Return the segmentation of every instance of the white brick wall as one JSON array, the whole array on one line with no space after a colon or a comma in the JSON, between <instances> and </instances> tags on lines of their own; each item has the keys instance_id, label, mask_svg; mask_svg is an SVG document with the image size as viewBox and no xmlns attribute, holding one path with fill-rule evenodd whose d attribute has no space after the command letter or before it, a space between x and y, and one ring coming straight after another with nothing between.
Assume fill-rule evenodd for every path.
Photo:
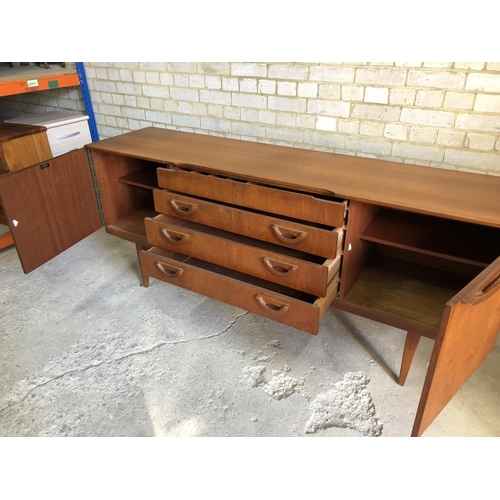
<instances>
[{"instance_id":1,"label":"white brick wall","mask_svg":"<svg viewBox=\"0 0 500 500\"><path fill-rule=\"evenodd\" d=\"M85 63L96 121L101 139L147 126L162 127L290 146L386 159L430 166L500 175L500 63L476 62L451 62L295 63L207 62L103 63ZM84 111L79 89L56 89L49 91L0 99L0 116L7 117L57 109Z\"/></svg>"}]
</instances>

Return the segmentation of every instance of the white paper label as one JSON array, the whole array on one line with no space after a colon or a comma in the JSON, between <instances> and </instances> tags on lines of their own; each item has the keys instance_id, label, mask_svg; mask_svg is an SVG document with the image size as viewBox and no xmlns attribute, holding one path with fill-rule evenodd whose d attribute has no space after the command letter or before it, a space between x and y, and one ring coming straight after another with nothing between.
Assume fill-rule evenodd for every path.
<instances>
[{"instance_id":1,"label":"white paper label","mask_svg":"<svg viewBox=\"0 0 500 500\"><path fill-rule=\"evenodd\" d=\"M32 80L27 80L27 83L28 87L37 87L39 84L37 79L30 79Z\"/></svg>"}]
</instances>

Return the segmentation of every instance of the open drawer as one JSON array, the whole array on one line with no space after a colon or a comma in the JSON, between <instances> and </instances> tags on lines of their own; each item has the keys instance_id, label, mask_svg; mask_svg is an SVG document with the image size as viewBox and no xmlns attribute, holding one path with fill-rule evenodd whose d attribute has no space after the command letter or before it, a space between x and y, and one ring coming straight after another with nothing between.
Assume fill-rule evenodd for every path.
<instances>
[{"instance_id":1,"label":"open drawer","mask_svg":"<svg viewBox=\"0 0 500 500\"><path fill-rule=\"evenodd\" d=\"M172 251L181 253L291 288L322 297L327 296L329 283L340 269L341 254L334 259L327 259L282 247L211 227L163 215L159 215L153 219L146 217L145 222L147 241L151 244Z\"/></svg>"},{"instance_id":2,"label":"open drawer","mask_svg":"<svg viewBox=\"0 0 500 500\"><path fill-rule=\"evenodd\" d=\"M263 316L312 334L318 334L319 321L337 294L339 287L338 273L330 282L326 297L321 298L268 282L184 255L173 253L157 247L139 252L142 280L145 287L149 285L149 276Z\"/></svg>"},{"instance_id":3,"label":"open drawer","mask_svg":"<svg viewBox=\"0 0 500 500\"><path fill-rule=\"evenodd\" d=\"M166 190L154 189L154 205L157 212L184 219L265 241L304 252L329 258L335 258L339 252L344 239L344 231L342 227L325 226L278 217L255 210L243 209L239 207L226 205L184 195Z\"/></svg>"}]
</instances>

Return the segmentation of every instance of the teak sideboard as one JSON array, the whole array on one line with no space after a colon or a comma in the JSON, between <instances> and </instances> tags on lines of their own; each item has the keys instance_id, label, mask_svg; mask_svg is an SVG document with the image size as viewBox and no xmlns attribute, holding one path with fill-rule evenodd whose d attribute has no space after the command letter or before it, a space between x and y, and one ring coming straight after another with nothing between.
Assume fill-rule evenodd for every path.
<instances>
[{"instance_id":1,"label":"teak sideboard","mask_svg":"<svg viewBox=\"0 0 500 500\"><path fill-rule=\"evenodd\" d=\"M146 128L91 144L75 151L0 178L0 195L24 272L31 271L104 225L109 233L136 243L143 286L147 286L151 277L211 297L315 335L322 315L332 306L406 331L399 381L403 386L421 336L435 341L411 436L420 436L494 347L500 328L500 177L461 172L155 128Z\"/></svg>"}]
</instances>

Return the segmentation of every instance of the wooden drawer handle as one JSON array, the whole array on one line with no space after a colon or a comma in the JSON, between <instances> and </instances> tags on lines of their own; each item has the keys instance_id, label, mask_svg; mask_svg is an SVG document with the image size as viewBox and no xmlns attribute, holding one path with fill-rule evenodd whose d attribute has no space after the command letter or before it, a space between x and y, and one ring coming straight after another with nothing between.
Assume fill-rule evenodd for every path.
<instances>
[{"instance_id":1,"label":"wooden drawer handle","mask_svg":"<svg viewBox=\"0 0 500 500\"><path fill-rule=\"evenodd\" d=\"M163 235L168 241L170 243L174 245L181 245L185 243L186 243L189 238L189 234L182 233L171 230L166 230L168 229L164 228L160 230Z\"/></svg>"},{"instance_id":2,"label":"wooden drawer handle","mask_svg":"<svg viewBox=\"0 0 500 500\"><path fill-rule=\"evenodd\" d=\"M263 260L265 265L271 273L277 276L286 277L290 275L295 272L298 267L299 266L272 259L268 257L264 257Z\"/></svg>"},{"instance_id":3,"label":"wooden drawer handle","mask_svg":"<svg viewBox=\"0 0 500 500\"><path fill-rule=\"evenodd\" d=\"M276 225L272 225L273 230L278 239L284 243L289 244L295 244L301 242L307 236L307 232L300 231L291 229Z\"/></svg>"},{"instance_id":4,"label":"wooden drawer handle","mask_svg":"<svg viewBox=\"0 0 500 500\"><path fill-rule=\"evenodd\" d=\"M177 213L184 216L191 215L197 210L198 206L195 204L188 203L177 200L171 199L168 201L176 213Z\"/></svg>"},{"instance_id":5,"label":"wooden drawer handle","mask_svg":"<svg viewBox=\"0 0 500 500\"><path fill-rule=\"evenodd\" d=\"M162 273L171 278L176 278L180 276L183 272L184 270L181 268L176 267L159 261L155 263L157 267Z\"/></svg>"},{"instance_id":6,"label":"wooden drawer handle","mask_svg":"<svg viewBox=\"0 0 500 500\"><path fill-rule=\"evenodd\" d=\"M290 304L282 302L270 297L265 297L261 294L257 294L256 297L257 302L265 309L277 315L280 315L286 313L290 307Z\"/></svg>"},{"instance_id":7,"label":"wooden drawer handle","mask_svg":"<svg viewBox=\"0 0 500 500\"><path fill-rule=\"evenodd\" d=\"M493 280L488 283L479 291L474 292L471 297L466 298L465 302L469 305L474 305L482 302L490 297L500 290L500 274L493 279Z\"/></svg>"}]
</instances>

